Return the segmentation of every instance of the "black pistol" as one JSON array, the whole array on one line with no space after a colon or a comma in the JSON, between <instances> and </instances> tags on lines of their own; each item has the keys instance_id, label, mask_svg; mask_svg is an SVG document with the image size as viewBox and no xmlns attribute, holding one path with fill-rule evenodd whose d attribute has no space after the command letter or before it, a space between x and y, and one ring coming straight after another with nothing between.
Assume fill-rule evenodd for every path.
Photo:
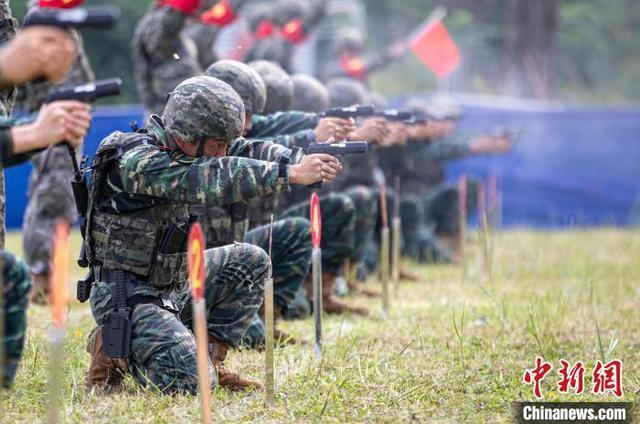
<instances>
[{"instance_id":1,"label":"black pistol","mask_svg":"<svg viewBox=\"0 0 640 424\"><path fill-rule=\"evenodd\" d=\"M375 108L372 106L351 106L349 107L343 107L331 108L324 112L319 114L322 117L328 117L347 119L351 118L355 119L359 117L369 117L375 115Z\"/></svg>"},{"instance_id":2,"label":"black pistol","mask_svg":"<svg viewBox=\"0 0 640 424\"><path fill-rule=\"evenodd\" d=\"M328 154L337 158L342 163L344 156L352 154L363 154L367 152L368 148L368 143L365 141L345 141L347 142L329 143L310 143L308 148L306 150L306 154ZM322 182L317 182L308 186L310 189L320 189L322 186Z\"/></svg>"},{"instance_id":3,"label":"black pistol","mask_svg":"<svg viewBox=\"0 0 640 424\"><path fill-rule=\"evenodd\" d=\"M71 28L75 29L94 28L105 29L112 28L117 21L120 15L120 9L116 6L98 6L87 8L56 9L50 8L39 8L33 9L25 16L23 24L25 27L38 25L47 26L53 26L61 28Z\"/></svg>"}]
</instances>

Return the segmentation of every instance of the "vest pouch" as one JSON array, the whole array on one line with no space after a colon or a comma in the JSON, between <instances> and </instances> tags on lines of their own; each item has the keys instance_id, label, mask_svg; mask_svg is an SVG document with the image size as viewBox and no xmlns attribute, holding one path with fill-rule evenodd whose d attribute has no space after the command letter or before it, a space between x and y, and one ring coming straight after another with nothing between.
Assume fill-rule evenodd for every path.
<instances>
[{"instance_id":1,"label":"vest pouch","mask_svg":"<svg viewBox=\"0 0 640 424\"><path fill-rule=\"evenodd\" d=\"M232 244L234 240L234 232L230 215L227 209L219 206L209 206L199 217L205 233L206 243L206 248L212 248Z\"/></svg>"},{"instance_id":2,"label":"vest pouch","mask_svg":"<svg viewBox=\"0 0 640 424\"><path fill-rule=\"evenodd\" d=\"M164 253L158 252L155 257L155 261L151 270L151 274L149 280L154 287L162 289L175 285L180 285L186 281L188 276L187 265L187 256L186 252L172 253Z\"/></svg>"},{"instance_id":3,"label":"vest pouch","mask_svg":"<svg viewBox=\"0 0 640 424\"><path fill-rule=\"evenodd\" d=\"M120 269L134 273L145 277L150 275L159 228L158 224L145 220L124 215L113 215L102 213L95 213L91 233L95 255L95 262L106 268Z\"/></svg>"}]
</instances>

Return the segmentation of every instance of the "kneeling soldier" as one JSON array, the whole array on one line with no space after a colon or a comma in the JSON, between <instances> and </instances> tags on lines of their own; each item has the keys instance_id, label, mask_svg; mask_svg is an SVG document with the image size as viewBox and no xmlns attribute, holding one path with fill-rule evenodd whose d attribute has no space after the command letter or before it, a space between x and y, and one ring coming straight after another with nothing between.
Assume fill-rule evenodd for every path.
<instances>
[{"instance_id":1,"label":"kneeling soldier","mask_svg":"<svg viewBox=\"0 0 640 424\"><path fill-rule=\"evenodd\" d=\"M119 383L127 370L141 386L151 385L166 393L197 391L196 344L190 329L192 320L189 290L186 286L186 234L193 217L189 213L189 205L226 205L289 188L289 184L307 184L334 179L342 166L330 155L303 155L299 149L292 150L266 142L251 142L241 139L245 113L241 99L229 85L215 78L199 76L184 81L171 93L161 118L152 115L146 129L135 133L115 132L102 141L94 159L90 188L86 248L96 279L91 295L92 312L99 326L90 336L89 349L92 356L89 371L89 385ZM228 348L237 345L263 300L263 283L268 273L269 259L262 248L243 243L206 250L206 294L211 360L218 377L211 381L232 390L261 386L225 369L223 364Z\"/></svg>"}]
</instances>

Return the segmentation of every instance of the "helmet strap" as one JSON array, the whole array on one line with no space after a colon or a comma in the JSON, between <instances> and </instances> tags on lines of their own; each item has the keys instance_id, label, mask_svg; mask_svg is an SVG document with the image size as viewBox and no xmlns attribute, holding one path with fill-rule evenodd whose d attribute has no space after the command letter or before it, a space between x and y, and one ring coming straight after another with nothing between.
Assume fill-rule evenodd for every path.
<instances>
[{"instance_id":1,"label":"helmet strap","mask_svg":"<svg viewBox=\"0 0 640 424\"><path fill-rule=\"evenodd\" d=\"M203 156L204 155L205 141L206 140L202 139L199 141L198 148L196 153L196 157L199 158Z\"/></svg>"}]
</instances>

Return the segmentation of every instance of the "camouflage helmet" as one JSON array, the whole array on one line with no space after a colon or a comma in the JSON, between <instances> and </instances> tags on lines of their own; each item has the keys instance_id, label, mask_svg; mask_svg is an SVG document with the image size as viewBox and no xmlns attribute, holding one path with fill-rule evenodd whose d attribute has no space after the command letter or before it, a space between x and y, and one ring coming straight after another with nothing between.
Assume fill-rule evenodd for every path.
<instances>
[{"instance_id":1,"label":"camouflage helmet","mask_svg":"<svg viewBox=\"0 0 640 424\"><path fill-rule=\"evenodd\" d=\"M329 93L325 85L314 77L304 74L296 74L291 77L294 84L294 95L291 109L306 112L322 112L328 109L330 105Z\"/></svg>"},{"instance_id":2,"label":"camouflage helmet","mask_svg":"<svg viewBox=\"0 0 640 424\"><path fill-rule=\"evenodd\" d=\"M267 93L265 83L257 72L249 66L241 62L232 60L222 60L213 64L206 69L205 74L209 76L217 78L229 84L240 96L244 104L246 114L259 114L263 112L266 102Z\"/></svg>"},{"instance_id":3,"label":"camouflage helmet","mask_svg":"<svg viewBox=\"0 0 640 424\"><path fill-rule=\"evenodd\" d=\"M263 113L268 114L274 113L280 111L286 111L290 109L293 100L294 88L293 82L288 73L281 68L278 64L272 62L261 60L249 62L249 66L255 70L262 78L266 86L267 96L266 104Z\"/></svg>"},{"instance_id":4,"label":"camouflage helmet","mask_svg":"<svg viewBox=\"0 0 640 424\"><path fill-rule=\"evenodd\" d=\"M367 104L369 101L369 96L366 87L360 82L356 80L348 78L341 77L329 80L327 87L329 91L331 103L331 107L346 107L358 104Z\"/></svg>"},{"instance_id":5,"label":"camouflage helmet","mask_svg":"<svg viewBox=\"0 0 640 424\"><path fill-rule=\"evenodd\" d=\"M279 0L274 7L274 19L277 24L281 26L284 25L294 19L298 18L304 21L311 15L311 4L306 0Z\"/></svg>"},{"instance_id":6,"label":"camouflage helmet","mask_svg":"<svg viewBox=\"0 0 640 424\"><path fill-rule=\"evenodd\" d=\"M338 54L345 52L354 52L359 53L364 50L364 41L362 36L360 32L356 30L352 29L345 29L336 34L333 44L335 52Z\"/></svg>"},{"instance_id":7,"label":"camouflage helmet","mask_svg":"<svg viewBox=\"0 0 640 424\"><path fill-rule=\"evenodd\" d=\"M274 9L272 4L268 3L261 3L259 4L251 4L249 9L246 14L246 19L249 26L251 32L255 32L263 21L273 20Z\"/></svg>"},{"instance_id":8,"label":"camouflage helmet","mask_svg":"<svg viewBox=\"0 0 640 424\"><path fill-rule=\"evenodd\" d=\"M230 85L216 78L208 76L196 76L181 82L171 93L164 109L162 116L168 143L174 148L176 139L195 143L206 139L210 139L230 141L242 135L243 131L245 115L244 107L240 97Z\"/></svg>"}]
</instances>

